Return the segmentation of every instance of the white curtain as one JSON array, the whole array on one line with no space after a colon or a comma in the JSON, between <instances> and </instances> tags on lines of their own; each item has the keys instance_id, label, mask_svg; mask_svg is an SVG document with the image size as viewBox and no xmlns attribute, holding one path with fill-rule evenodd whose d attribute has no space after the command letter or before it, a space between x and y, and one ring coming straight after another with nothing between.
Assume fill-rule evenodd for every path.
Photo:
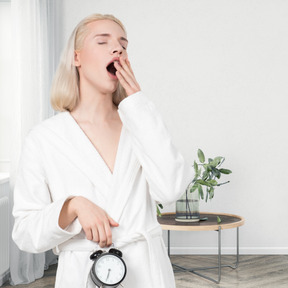
<instances>
[{"instance_id":1,"label":"white curtain","mask_svg":"<svg viewBox=\"0 0 288 288\"><path fill-rule=\"evenodd\" d=\"M51 80L53 76L55 63L55 24L55 0L11 0L12 18L12 45L14 60L13 65L13 107L14 121L11 125L13 132L13 143L11 159L11 190L13 190L18 163L19 158L23 141L27 133L32 127L48 117L53 115L53 111L50 105L49 99ZM10 283L14 285L22 283L29 283L43 276L44 269L50 264L56 261L56 257L51 252L39 254L31 254L20 251L11 239L10 252L10 272L11 278ZM11 229L13 225L13 220L11 216Z\"/></svg>"}]
</instances>

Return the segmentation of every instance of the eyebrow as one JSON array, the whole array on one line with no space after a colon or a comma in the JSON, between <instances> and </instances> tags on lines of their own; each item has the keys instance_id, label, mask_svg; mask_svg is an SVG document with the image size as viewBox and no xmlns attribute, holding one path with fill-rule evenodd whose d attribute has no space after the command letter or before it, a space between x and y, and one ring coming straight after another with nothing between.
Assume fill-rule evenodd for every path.
<instances>
[{"instance_id":1,"label":"eyebrow","mask_svg":"<svg viewBox=\"0 0 288 288\"><path fill-rule=\"evenodd\" d=\"M105 37L109 37L112 35L108 33L102 33L100 34L96 34L95 37L100 37L98 36L102 37L100 36ZM124 41L128 43L128 40L124 37L120 37L120 40Z\"/></svg>"}]
</instances>

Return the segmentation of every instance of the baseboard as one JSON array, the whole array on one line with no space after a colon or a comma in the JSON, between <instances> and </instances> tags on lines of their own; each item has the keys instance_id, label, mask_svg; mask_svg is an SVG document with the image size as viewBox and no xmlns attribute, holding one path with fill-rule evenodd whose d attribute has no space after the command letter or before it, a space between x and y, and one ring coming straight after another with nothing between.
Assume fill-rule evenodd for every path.
<instances>
[{"instance_id":1,"label":"baseboard","mask_svg":"<svg viewBox=\"0 0 288 288\"><path fill-rule=\"evenodd\" d=\"M239 250L239 254L246 255L288 255L288 247L240 247ZM218 247L171 247L170 250L170 254L173 255L214 255L218 254ZM222 247L221 250L221 254L226 255L235 255L237 252L235 247Z\"/></svg>"}]
</instances>

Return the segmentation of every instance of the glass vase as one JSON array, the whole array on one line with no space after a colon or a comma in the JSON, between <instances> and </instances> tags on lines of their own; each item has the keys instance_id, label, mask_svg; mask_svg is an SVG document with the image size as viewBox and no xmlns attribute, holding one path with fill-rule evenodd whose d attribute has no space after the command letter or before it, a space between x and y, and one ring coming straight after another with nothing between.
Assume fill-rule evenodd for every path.
<instances>
[{"instance_id":1,"label":"glass vase","mask_svg":"<svg viewBox=\"0 0 288 288\"><path fill-rule=\"evenodd\" d=\"M186 191L179 200L176 201L176 213L175 220L181 222L197 222L200 220L199 205L199 193L197 188L194 192L190 192L190 190L193 185L193 183L188 186L188 187Z\"/></svg>"}]
</instances>

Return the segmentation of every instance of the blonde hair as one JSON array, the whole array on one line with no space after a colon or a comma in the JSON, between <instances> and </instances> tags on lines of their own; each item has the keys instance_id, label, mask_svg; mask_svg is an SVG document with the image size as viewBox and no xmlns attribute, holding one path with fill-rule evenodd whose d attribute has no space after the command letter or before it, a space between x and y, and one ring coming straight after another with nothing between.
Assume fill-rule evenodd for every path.
<instances>
[{"instance_id":1,"label":"blonde hair","mask_svg":"<svg viewBox=\"0 0 288 288\"><path fill-rule=\"evenodd\" d=\"M85 18L76 26L71 35L65 48L62 53L59 65L56 71L51 88L51 104L53 108L58 111L72 111L78 104L80 95L79 90L79 74L77 68L74 64L74 56L75 50L80 50L89 31L87 25L92 22L100 20L110 20L116 22L123 30L126 34L125 26L117 18L112 15L106 14L94 14ZM116 90L113 94L113 103L117 106L127 95L123 87L118 82L118 86Z\"/></svg>"}]
</instances>

